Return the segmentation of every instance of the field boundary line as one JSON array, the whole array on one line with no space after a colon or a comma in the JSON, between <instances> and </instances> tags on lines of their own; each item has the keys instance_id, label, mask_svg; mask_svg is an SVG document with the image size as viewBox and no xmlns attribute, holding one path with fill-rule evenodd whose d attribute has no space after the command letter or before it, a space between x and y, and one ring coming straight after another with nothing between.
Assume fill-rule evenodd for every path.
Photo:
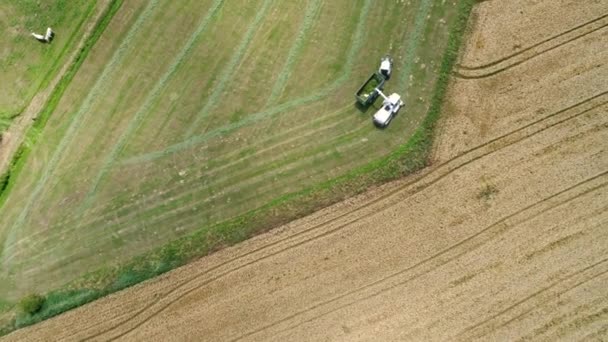
<instances>
[{"instance_id":1,"label":"field boundary line","mask_svg":"<svg viewBox=\"0 0 608 342\"><path fill-rule=\"evenodd\" d=\"M515 53L506 56L485 64L474 66L457 65L458 69L469 71L486 69L486 68L494 66L525 53L540 46L552 41L560 38L563 36L579 30L596 22L608 17L608 13L570 29L559 34L553 36L549 38L536 43L521 50Z\"/></svg>"},{"instance_id":2,"label":"field boundary line","mask_svg":"<svg viewBox=\"0 0 608 342\"><path fill-rule=\"evenodd\" d=\"M224 3L224 0L215 0L206 14L202 19L196 29L191 35L176 57L160 79L156 83L154 87L148 94L144 102L136 113L130 120L127 128L119 137L117 142L105 159L98 173L95 177L84 198L77 215L80 218L83 212L89 208L96 194L101 183L102 183L118 157L133 134L140 126L146 116L153 105L159 101L158 97L165 88L167 83L174 75L177 70L182 64L184 60L191 52L195 43L199 40L200 36L207 28L210 21L221 7Z\"/></svg>"},{"instance_id":3,"label":"field boundary line","mask_svg":"<svg viewBox=\"0 0 608 342\"><path fill-rule=\"evenodd\" d=\"M35 200L38 198L44 186L62 158L69 144L80 127L85 116L90 109L94 100L98 97L98 93L102 90L102 84L106 82L110 73L113 72L116 66L122 59L126 53L131 40L139 31L141 25L151 14L158 4L159 0L151 0L132 26L124 39L104 68L102 73L99 77L76 113L72 118L71 122L68 128L48 163L42 173L16 220L11 226L0 257L5 268L8 268L8 264L12 257L10 248L14 239L15 231L23 225Z\"/></svg>"},{"instance_id":4,"label":"field boundary line","mask_svg":"<svg viewBox=\"0 0 608 342\"><path fill-rule=\"evenodd\" d=\"M393 204L384 205L380 208L373 207L390 197L397 195L408 188L413 187L404 198L397 198L395 202L401 201L405 198L412 196L425 190L454 172L484 157L492 154L499 150L507 147L529 138L549 128L571 119L575 117L571 117L562 121L540 129L521 138L516 135L534 124L532 124L508 133L501 137L478 146L438 166L428 173L388 192L348 212L299 232L238 256L214 266L195 275L186 280L171 290L163 297L158 299L119 324L91 337L99 336L129 322L178 290L192 283L202 277L231 263L239 261L276 246L302 236L305 239L251 261L246 261L242 264L225 271L182 293L178 293L177 298L172 298L168 304L161 304L160 310L156 311L154 315L163 310L171 304L195 290L227 275L258 262L269 258L290 249L332 234L364 218L390 208ZM319 227L336 222L353 213L367 208L370 212L345 223L340 223L337 227L308 238L309 233L314 234ZM515 139L504 144L495 144L501 140L512 138L513 135ZM449 165L461 159L466 159L461 164L451 167ZM134 330L146 321L142 321L130 330ZM593 179L595 179L608 173L604 172ZM448 169L442 173L443 167ZM548 118L538 120L542 122ZM486 147L490 151L483 151ZM582 104L589 100L580 102ZM482 154L477 155L477 151Z\"/></svg>"},{"instance_id":5,"label":"field boundary line","mask_svg":"<svg viewBox=\"0 0 608 342\"><path fill-rule=\"evenodd\" d=\"M454 74L458 78L467 80L476 79L480 79L490 77L511 69L554 50L569 44L603 29L608 27L608 23L603 23L603 25L580 35L569 39L563 42L539 51L530 50L530 55L522 54L522 59L506 65L498 64L489 68L492 70L481 69L479 70L469 70L455 71Z\"/></svg>"},{"instance_id":6,"label":"field boundary line","mask_svg":"<svg viewBox=\"0 0 608 342\"><path fill-rule=\"evenodd\" d=\"M237 69L237 64L241 61L248 49L250 44L253 40L260 26L263 22L267 13L274 1L275 0L264 0L254 19L248 28L236 51L221 73L217 83L213 86L213 90L210 95L209 95L205 104L196 116L190 127L185 135L187 137L191 136L199 127L200 123L209 115L209 111L217 104L218 99L223 92L231 78L236 74Z\"/></svg>"},{"instance_id":7,"label":"field boundary line","mask_svg":"<svg viewBox=\"0 0 608 342\"><path fill-rule=\"evenodd\" d=\"M299 31L288 54L286 63L284 65L273 87L270 95L266 103L266 107L275 103L280 95L281 95L293 71L294 64L299 57L304 47L304 43L314 23L314 19L320 12L322 1L320 0L312 0L308 5L304 14L304 18Z\"/></svg>"},{"instance_id":8,"label":"field boundary line","mask_svg":"<svg viewBox=\"0 0 608 342\"><path fill-rule=\"evenodd\" d=\"M4 113L5 117L0 119L0 127L7 127L2 133L3 138L0 144L0 174L10 173L9 169L15 155L21 144L27 144L27 134L40 114L55 91L56 87L60 84L63 77L76 62L81 50L92 34L98 21L102 18L111 4L111 0L104 0L99 7L93 2L87 5L84 16L80 19L76 27L67 37L67 41L54 60L51 61L40 78L24 91L29 94L18 104L9 106ZM0 194L4 191L0 187ZM77 39L78 34L82 37Z\"/></svg>"},{"instance_id":9,"label":"field boundary line","mask_svg":"<svg viewBox=\"0 0 608 342\"><path fill-rule=\"evenodd\" d=\"M453 172L500 149L507 147L533 136L546 130L588 113L608 104L608 102L601 102L581 111L560 119L561 114L567 113L571 110L584 105L592 101L604 97L608 91L596 95L542 118L499 137L498 137L476 147L437 166L434 172L443 167L449 167L449 164L472 153L487 147L491 149L490 152L484 152L480 155L475 156L470 160L460 165L448 170L446 174L432 181L431 185L439 181ZM513 135L520 134L526 134L526 129L532 128L536 125L541 124L546 121L549 121L547 125L519 138L517 137L512 141L508 142L497 147L492 146L501 142L501 140L506 139ZM404 188L413 183L409 183L395 189L381 198L372 202L368 202L368 206L372 205L376 202L382 200L399 192ZM15 244L21 244L30 240L29 236L21 240ZM117 224L110 224L102 226L104 230ZM556 121L553 121L552 118L560 118ZM417 182L420 180L416 180L412 182ZM34 246L39 244L35 242Z\"/></svg>"}]
</instances>

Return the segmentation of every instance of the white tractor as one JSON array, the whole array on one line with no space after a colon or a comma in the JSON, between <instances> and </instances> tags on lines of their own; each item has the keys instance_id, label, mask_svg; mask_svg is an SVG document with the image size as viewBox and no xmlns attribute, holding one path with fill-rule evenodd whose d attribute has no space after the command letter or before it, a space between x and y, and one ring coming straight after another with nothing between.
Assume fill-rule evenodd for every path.
<instances>
[{"instance_id":1,"label":"white tractor","mask_svg":"<svg viewBox=\"0 0 608 342\"><path fill-rule=\"evenodd\" d=\"M393 62L392 58L388 55L387 55L382 58L381 59L380 67L379 68L379 72L384 78L388 80L389 79L392 72L392 68Z\"/></svg>"},{"instance_id":2,"label":"white tractor","mask_svg":"<svg viewBox=\"0 0 608 342\"><path fill-rule=\"evenodd\" d=\"M399 94L394 93L389 96L385 96L379 88L375 90L384 98L383 105L373 116L373 121L376 126L380 128L384 128L387 127L393 118L404 104L404 103Z\"/></svg>"},{"instance_id":3,"label":"white tractor","mask_svg":"<svg viewBox=\"0 0 608 342\"><path fill-rule=\"evenodd\" d=\"M50 43L53 39L55 34L51 28L49 28L51 27L47 28L45 35L38 34L36 33L31 33L31 35L39 41L45 43Z\"/></svg>"}]
</instances>

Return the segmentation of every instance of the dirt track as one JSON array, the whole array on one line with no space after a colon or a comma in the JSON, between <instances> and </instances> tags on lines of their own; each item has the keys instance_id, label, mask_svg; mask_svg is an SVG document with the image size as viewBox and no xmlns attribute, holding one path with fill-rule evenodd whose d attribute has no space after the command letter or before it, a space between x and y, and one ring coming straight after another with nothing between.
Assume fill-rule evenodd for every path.
<instances>
[{"instance_id":1,"label":"dirt track","mask_svg":"<svg viewBox=\"0 0 608 342\"><path fill-rule=\"evenodd\" d=\"M433 166L422 173L339 204L153 280L9 336L6 340L111 340L119 337L125 340L292 341L423 340L608 339L608 329L608 160L608 30L601 16L608 13L608 2L589 1L594 10L581 9L577 0L559 1L562 6L548 6L553 0L537 1L533 7L528 0L507 2L484 1L476 10L477 20L450 95ZM510 34L519 25L572 15L578 19L533 37L541 41L569 32L541 45ZM496 49L492 55L474 51L483 48L474 37L487 35L507 46L521 46L515 54ZM520 21L503 12L525 9ZM571 28L590 22L573 36ZM496 29L511 25L511 30ZM478 20L482 12L486 22Z\"/></svg>"}]
</instances>

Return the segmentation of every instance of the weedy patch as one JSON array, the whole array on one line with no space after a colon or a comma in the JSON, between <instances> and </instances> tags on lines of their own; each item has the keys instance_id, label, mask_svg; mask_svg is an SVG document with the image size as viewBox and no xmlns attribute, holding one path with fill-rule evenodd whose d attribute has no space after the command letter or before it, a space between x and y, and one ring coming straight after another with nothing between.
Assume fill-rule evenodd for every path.
<instances>
[{"instance_id":1,"label":"weedy patch","mask_svg":"<svg viewBox=\"0 0 608 342\"><path fill-rule=\"evenodd\" d=\"M497 187L491 184L487 184L482 187L477 196L478 199L487 201L492 199L493 197L499 193L499 191Z\"/></svg>"}]
</instances>

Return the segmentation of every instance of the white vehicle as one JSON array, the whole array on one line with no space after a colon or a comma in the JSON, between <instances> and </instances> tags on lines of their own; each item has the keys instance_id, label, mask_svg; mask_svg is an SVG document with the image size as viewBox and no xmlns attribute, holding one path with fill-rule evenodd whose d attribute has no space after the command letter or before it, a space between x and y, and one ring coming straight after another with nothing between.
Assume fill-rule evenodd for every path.
<instances>
[{"instance_id":1,"label":"white vehicle","mask_svg":"<svg viewBox=\"0 0 608 342\"><path fill-rule=\"evenodd\" d=\"M393 118L404 104L399 94L394 93L387 97L377 88L378 93L384 98L383 107L374 114L373 119L374 124L378 127L383 128L387 127Z\"/></svg>"},{"instance_id":2,"label":"white vehicle","mask_svg":"<svg viewBox=\"0 0 608 342\"><path fill-rule=\"evenodd\" d=\"M381 59L381 61L379 69L379 73L384 76L387 80L389 79L392 71L392 67L393 61L388 54Z\"/></svg>"},{"instance_id":3,"label":"white vehicle","mask_svg":"<svg viewBox=\"0 0 608 342\"><path fill-rule=\"evenodd\" d=\"M38 34L36 33L32 33L32 36L38 40L39 41L45 43L50 43L53 39L55 34L51 28L47 28L45 35Z\"/></svg>"}]
</instances>

